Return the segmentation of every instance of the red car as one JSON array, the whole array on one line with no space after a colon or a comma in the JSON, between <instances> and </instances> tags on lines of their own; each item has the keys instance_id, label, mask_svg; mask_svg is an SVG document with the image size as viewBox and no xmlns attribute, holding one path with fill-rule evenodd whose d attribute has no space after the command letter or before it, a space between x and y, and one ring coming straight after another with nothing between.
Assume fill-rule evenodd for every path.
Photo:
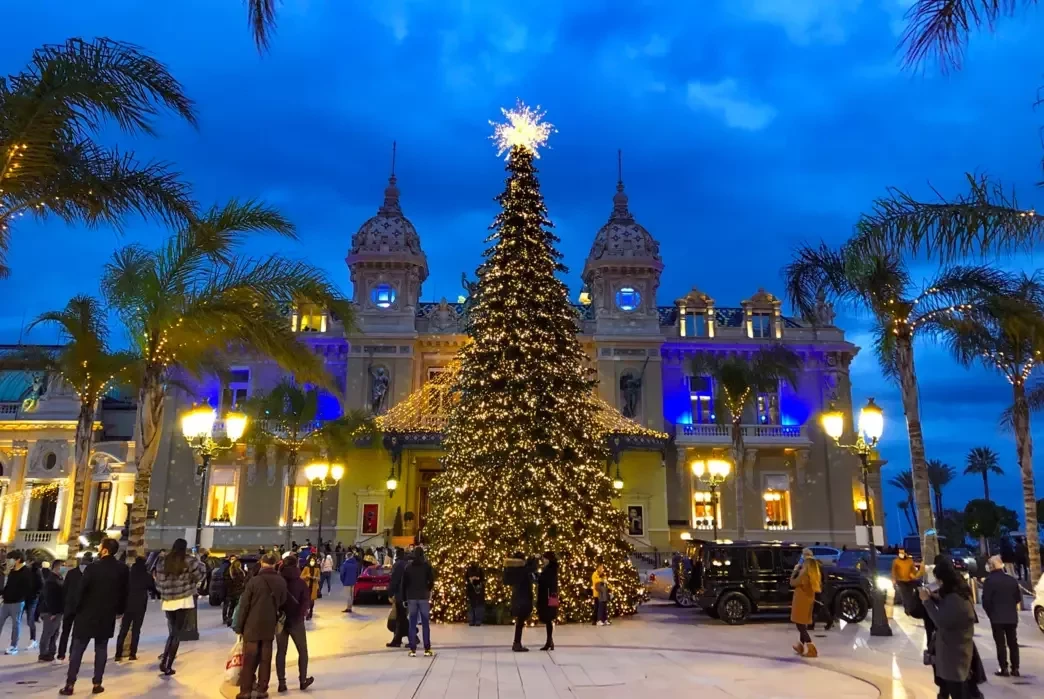
<instances>
[{"instance_id":1,"label":"red car","mask_svg":"<svg viewBox=\"0 0 1044 699\"><path fill-rule=\"evenodd\" d=\"M390 595L389 589L391 576L391 568L371 565L360 574L355 585L354 598L356 602L369 601L382 601L387 602Z\"/></svg>"}]
</instances>

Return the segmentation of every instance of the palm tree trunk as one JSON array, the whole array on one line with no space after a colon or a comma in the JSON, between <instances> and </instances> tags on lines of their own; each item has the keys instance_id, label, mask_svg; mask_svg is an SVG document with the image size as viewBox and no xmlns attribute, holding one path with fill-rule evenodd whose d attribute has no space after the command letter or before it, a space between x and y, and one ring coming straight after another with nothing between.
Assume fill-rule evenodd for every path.
<instances>
[{"instance_id":1,"label":"palm tree trunk","mask_svg":"<svg viewBox=\"0 0 1044 699\"><path fill-rule=\"evenodd\" d=\"M89 459L93 440L93 429L96 401L88 399L81 402L75 434L74 455L75 464L74 471L74 484L71 503L70 525L68 541L67 565L74 568L77 564L77 555L81 547L79 537L83 532L84 527L86 486L90 477Z\"/></svg>"},{"instance_id":2,"label":"palm tree trunk","mask_svg":"<svg viewBox=\"0 0 1044 699\"><path fill-rule=\"evenodd\" d=\"M1013 382L1013 423L1016 441L1018 459L1022 477L1025 517L1025 532L1030 568L1030 584L1034 586L1041 576L1041 561L1039 547L1039 538L1033 468L1029 406L1026 399L1024 383L1020 379Z\"/></svg>"},{"instance_id":3,"label":"palm tree trunk","mask_svg":"<svg viewBox=\"0 0 1044 699\"><path fill-rule=\"evenodd\" d=\"M984 485L984 496L985 500L990 501L989 489L988 480L988 474L985 470L982 474Z\"/></svg>"},{"instance_id":4,"label":"palm tree trunk","mask_svg":"<svg viewBox=\"0 0 1044 699\"><path fill-rule=\"evenodd\" d=\"M284 509L286 517L285 547L288 552L291 548L293 525L292 499L294 494L294 489L296 485L296 475L298 467L298 456L297 449L292 448L288 451L287 462L287 485L284 497Z\"/></svg>"},{"instance_id":5,"label":"palm tree trunk","mask_svg":"<svg viewBox=\"0 0 1044 699\"><path fill-rule=\"evenodd\" d=\"M145 554L145 529L152 472L158 456L165 405L165 394L159 370L150 367L146 372L139 394L137 435L138 439L134 499L130 516L130 530L128 534L128 558Z\"/></svg>"},{"instance_id":6,"label":"palm tree trunk","mask_svg":"<svg viewBox=\"0 0 1044 699\"><path fill-rule=\"evenodd\" d=\"M915 515L910 513L912 523L911 530L920 535L920 529ZM912 491L908 495L909 510L914 513L916 513L916 508Z\"/></svg>"},{"instance_id":7,"label":"palm tree trunk","mask_svg":"<svg viewBox=\"0 0 1044 699\"><path fill-rule=\"evenodd\" d=\"M937 537L926 535L930 531L934 531L934 519L932 511L932 501L927 471L924 442L919 411L919 394L914 364L912 337L905 335L899 335L896 342L896 364L900 380L901 395L908 428L908 434L917 518L919 531L924 537L922 544L922 560L931 564L938 552Z\"/></svg>"},{"instance_id":8,"label":"palm tree trunk","mask_svg":"<svg viewBox=\"0 0 1044 699\"><path fill-rule=\"evenodd\" d=\"M735 467L735 499L737 539L745 539L744 510L744 492L746 487L744 458L745 454L744 438L740 419L732 420L732 432L733 456Z\"/></svg>"}]
</instances>

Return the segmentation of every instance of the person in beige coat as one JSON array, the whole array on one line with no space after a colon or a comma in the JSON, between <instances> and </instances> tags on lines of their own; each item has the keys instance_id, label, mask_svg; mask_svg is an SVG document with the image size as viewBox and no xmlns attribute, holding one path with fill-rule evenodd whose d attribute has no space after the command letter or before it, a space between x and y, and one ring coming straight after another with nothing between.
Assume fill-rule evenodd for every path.
<instances>
[{"instance_id":1,"label":"person in beige coat","mask_svg":"<svg viewBox=\"0 0 1044 699\"><path fill-rule=\"evenodd\" d=\"M796 653L804 657L818 657L818 651L808 632L808 627L812 624L816 594L822 591L822 571L818 560L814 558L813 552L807 548L802 551L802 560L795 568L789 581L794 590L791 614L791 621L795 623L799 632L799 642L792 647Z\"/></svg>"}]
</instances>

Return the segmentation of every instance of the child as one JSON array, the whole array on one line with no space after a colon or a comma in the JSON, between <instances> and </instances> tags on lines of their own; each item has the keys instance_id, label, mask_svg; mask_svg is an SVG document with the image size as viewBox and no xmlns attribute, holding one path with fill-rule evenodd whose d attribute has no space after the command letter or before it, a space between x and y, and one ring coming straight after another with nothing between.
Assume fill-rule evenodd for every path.
<instances>
[{"instance_id":1,"label":"child","mask_svg":"<svg viewBox=\"0 0 1044 699\"><path fill-rule=\"evenodd\" d=\"M481 626L483 621L485 609L485 585L484 574L478 563L472 563L466 571L466 592L468 604L468 620L469 626Z\"/></svg>"}]
</instances>

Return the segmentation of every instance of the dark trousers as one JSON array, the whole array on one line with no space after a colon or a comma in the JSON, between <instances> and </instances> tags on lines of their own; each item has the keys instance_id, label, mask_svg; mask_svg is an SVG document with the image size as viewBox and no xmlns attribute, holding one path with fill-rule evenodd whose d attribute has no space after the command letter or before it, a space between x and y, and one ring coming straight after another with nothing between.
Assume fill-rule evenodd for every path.
<instances>
[{"instance_id":1,"label":"dark trousers","mask_svg":"<svg viewBox=\"0 0 1044 699\"><path fill-rule=\"evenodd\" d=\"M553 642L553 637L554 621L545 621L546 629L546 645L550 646Z\"/></svg>"},{"instance_id":2,"label":"dark trousers","mask_svg":"<svg viewBox=\"0 0 1044 699\"><path fill-rule=\"evenodd\" d=\"M608 602L599 600L596 603L596 621L606 622L608 619Z\"/></svg>"},{"instance_id":3,"label":"dark trousers","mask_svg":"<svg viewBox=\"0 0 1044 699\"><path fill-rule=\"evenodd\" d=\"M58 648L58 658L62 659L66 657L67 647L75 616L74 614L65 614L62 619L61 633Z\"/></svg>"},{"instance_id":4,"label":"dark trousers","mask_svg":"<svg viewBox=\"0 0 1044 699\"><path fill-rule=\"evenodd\" d=\"M939 686L938 699L967 699L969 696L967 689L967 682L941 680L937 683Z\"/></svg>"},{"instance_id":5,"label":"dark trousers","mask_svg":"<svg viewBox=\"0 0 1044 699\"><path fill-rule=\"evenodd\" d=\"M69 659L69 663L66 684L70 686L74 685L81 665L82 658L91 639L73 636ZM92 679L93 685L101 685L103 679L107 657L107 648L108 638L94 638L94 673Z\"/></svg>"},{"instance_id":6,"label":"dark trousers","mask_svg":"<svg viewBox=\"0 0 1044 699\"><path fill-rule=\"evenodd\" d=\"M222 605L222 618L223 622L226 626L230 626L232 622L232 618L236 607L239 601L239 596L234 596L226 595L223 600Z\"/></svg>"},{"instance_id":7,"label":"dark trousers","mask_svg":"<svg viewBox=\"0 0 1044 699\"><path fill-rule=\"evenodd\" d=\"M795 624L799 632L799 641L803 644L813 642L808 632L807 626L803 624Z\"/></svg>"},{"instance_id":8,"label":"dark trousers","mask_svg":"<svg viewBox=\"0 0 1044 699\"><path fill-rule=\"evenodd\" d=\"M482 625L485 613L485 605L481 602L469 602L468 611L468 621L469 625L478 626Z\"/></svg>"},{"instance_id":9,"label":"dark trousers","mask_svg":"<svg viewBox=\"0 0 1044 699\"><path fill-rule=\"evenodd\" d=\"M513 646L522 646L522 638L523 630L526 619L526 617L518 617L516 620L515 625Z\"/></svg>"},{"instance_id":10,"label":"dark trousers","mask_svg":"<svg viewBox=\"0 0 1044 699\"><path fill-rule=\"evenodd\" d=\"M41 615L43 624L41 633L39 657L42 659L54 659L59 635L61 630L62 622L62 616L59 614L45 614Z\"/></svg>"},{"instance_id":11,"label":"dark trousers","mask_svg":"<svg viewBox=\"0 0 1044 699\"><path fill-rule=\"evenodd\" d=\"M331 580L332 576L332 572L321 572L320 577L320 594L325 583L328 594L332 592L332 584Z\"/></svg>"},{"instance_id":12,"label":"dark trousers","mask_svg":"<svg viewBox=\"0 0 1044 699\"><path fill-rule=\"evenodd\" d=\"M273 650L273 640L243 642L243 664L240 676L240 689L238 697L245 699L251 698L251 692L255 689L260 693L267 693L270 680Z\"/></svg>"},{"instance_id":13,"label":"dark trousers","mask_svg":"<svg viewBox=\"0 0 1044 699\"><path fill-rule=\"evenodd\" d=\"M181 633L187 619L188 609L180 609L165 612L168 629L168 637L164 648L163 657L161 661L161 666L168 669L172 668L179 648Z\"/></svg>"},{"instance_id":14,"label":"dark trousers","mask_svg":"<svg viewBox=\"0 0 1044 699\"><path fill-rule=\"evenodd\" d=\"M285 624L282 632L276 635L276 656L275 661L277 678L281 684L285 684L286 678L285 666L289 640L292 639L299 655L298 662L299 678L302 682L307 676L308 656L306 630L303 622L297 622L293 624Z\"/></svg>"},{"instance_id":15,"label":"dark trousers","mask_svg":"<svg viewBox=\"0 0 1044 699\"><path fill-rule=\"evenodd\" d=\"M391 643L401 643L404 638L408 637L409 632L408 611L407 606L396 598L395 603L397 607L396 614L396 625L393 638Z\"/></svg>"},{"instance_id":16,"label":"dark trousers","mask_svg":"<svg viewBox=\"0 0 1044 699\"><path fill-rule=\"evenodd\" d=\"M998 662L1000 669L1004 670L1009 668L1009 653L1010 655L1010 668L1017 671L1020 666L1020 658L1017 640L1017 624L992 624L991 628L997 650Z\"/></svg>"},{"instance_id":17,"label":"dark trousers","mask_svg":"<svg viewBox=\"0 0 1044 699\"><path fill-rule=\"evenodd\" d=\"M117 638L117 645L115 655L116 658L122 658L124 646L129 631L131 638L129 653L131 657L136 656L139 643L141 629L146 611L143 609L135 612L126 612L122 617L119 632Z\"/></svg>"},{"instance_id":18,"label":"dark trousers","mask_svg":"<svg viewBox=\"0 0 1044 699\"><path fill-rule=\"evenodd\" d=\"M37 629L36 625L37 621L37 612L38 600L26 601L24 608L23 617L26 621L29 628L31 642L37 640Z\"/></svg>"}]
</instances>

